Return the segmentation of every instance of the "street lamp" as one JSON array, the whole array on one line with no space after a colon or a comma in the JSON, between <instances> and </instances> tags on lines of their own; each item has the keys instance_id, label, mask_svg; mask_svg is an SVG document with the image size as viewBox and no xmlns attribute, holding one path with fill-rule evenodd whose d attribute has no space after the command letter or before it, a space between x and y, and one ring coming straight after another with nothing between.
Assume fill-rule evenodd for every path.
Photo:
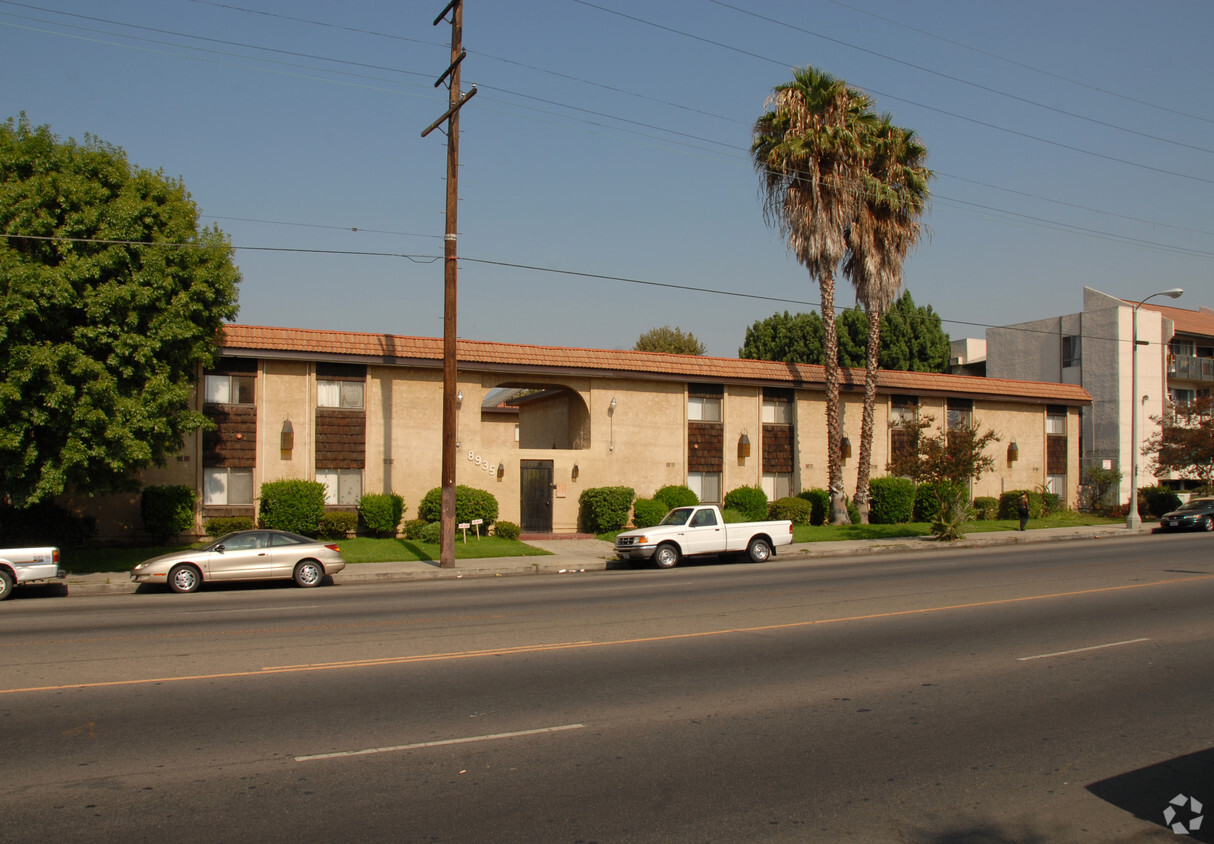
<instances>
[{"instance_id":1,"label":"street lamp","mask_svg":"<svg viewBox=\"0 0 1214 844\"><path fill-rule=\"evenodd\" d=\"M1132 331L1133 335L1132 358L1131 444L1130 457L1130 489L1129 510L1126 522L1127 529L1136 530L1142 526L1137 504L1138 482L1137 468L1138 446L1137 423L1139 412L1137 377L1137 350L1139 343L1137 329L1137 314L1140 307L1147 301L1157 296L1167 296L1174 299L1180 297L1184 291L1180 287L1154 293L1137 302L1132 308Z\"/></svg>"}]
</instances>

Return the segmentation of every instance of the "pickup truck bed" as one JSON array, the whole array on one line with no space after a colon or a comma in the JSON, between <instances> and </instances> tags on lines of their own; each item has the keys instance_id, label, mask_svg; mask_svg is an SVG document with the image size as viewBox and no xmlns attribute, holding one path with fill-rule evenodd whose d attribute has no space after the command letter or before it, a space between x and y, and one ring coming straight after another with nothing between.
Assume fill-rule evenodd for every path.
<instances>
[{"instance_id":1,"label":"pickup truck bed","mask_svg":"<svg viewBox=\"0 0 1214 844\"><path fill-rule=\"evenodd\" d=\"M66 578L66 572L59 566L60 554L58 547L47 546L27 548L0 549L0 601L9 598L15 585L48 580Z\"/></svg>"}]
</instances>

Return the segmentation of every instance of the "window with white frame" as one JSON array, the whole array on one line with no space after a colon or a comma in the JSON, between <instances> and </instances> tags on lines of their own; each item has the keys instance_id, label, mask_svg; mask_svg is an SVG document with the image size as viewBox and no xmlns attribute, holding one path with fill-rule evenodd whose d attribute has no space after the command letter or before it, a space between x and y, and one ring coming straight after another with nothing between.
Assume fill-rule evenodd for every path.
<instances>
[{"instance_id":1,"label":"window with white frame","mask_svg":"<svg viewBox=\"0 0 1214 844\"><path fill-rule=\"evenodd\" d=\"M1047 474L1046 479L1046 491L1056 495L1062 500L1065 495L1065 488L1066 476L1061 474Z\"/></svg>"},{"instance_id":2,"label":"window with white frame","mask_svg":"<svg viewBox=\"0 0 1214 844\"><path fill-rule=\"evenodd\" d=\"M204 402L214 404L254 404L255 375L206 374L205 379L205 388Z\"/></svg>"},{"instance_id":3,"label":"window with white frame","mask_svg":"<svg viewBox=\"0 0 1214 844\"><path fill-rule=\"evenodd\" d=\"M690 396L688 400L688 420L693 421L704 421L719 422L722 418L722 399L718 397Z\"/></svg>"},{"instance_id":4,"label":"window with white frame","mask_svg":"<svg viewBox=\"0 0 1214 844\"><path fill-rule=\"evenodd\" d=\"M236 505L253 505L253 470L246 468L222 468L204 468L203 473L203 504L209 506Z\"/></svg>"},{"instance_id":5,"label":"window with white frame","mask_svg":"<svg viewBox=\"0 0 1214 844\"><path fill-rule=\"evenodd\" d=\"M778 424L791 425L793 420L792 402L787 400L764 398L762 406L762 416L761 420L763 424Z\"/></svg>"},{"instance_id":6,"label":"window with white frame","mask_svg":"<svg viewBox=\"0 0 1214 844\"><path fill-rule=\"evenodd\" d=\"M721 503L721 474L714 472L689 472L687 485L698 497L701 503Z\"/></svg>"},{"instance_id":7,"label":"window with white frame","mask_svg":"<svg viewBox=\"0 0 1214 844\"><path fill-rule=\"evenodd\" d=\"M762 488L771 501L792 496L792 473L763 473L762 480Z\"/></svg>"},{"instance_id":8,"label":"window with white frame","mask_svg":"<svg viewBox=\"0 0 1214 844\"><path fill-rule=\"evenodd\" d=\"M1060 413L1048 412L1046 418L1045 434L1050 435L1064 435L1067 433L1066 426L1066 413Z\"/></svg>"},{"instance_id":9,"label":"window with white frame","mask_svg":"<svg viewBox=\"0 0 1214 844\"><path fill-rule=\"evenodd\" d=\"M341 380L317 380L317 406L325 408L336 408L359 409L364 408L364 385L363 381Z\"/></svg>"},{"instance_id":10,"label":"window with white frame","mask_svg":"<svg viewBox=\"0 0 1214 844\"><path fill-rule=\"evenodd\" d=\"M329 505L350 506L357 505L362 495L362 469L316 469L316 480L324 484L326 489L326 496L325 503Z\"/></svg>"}]
</instances>

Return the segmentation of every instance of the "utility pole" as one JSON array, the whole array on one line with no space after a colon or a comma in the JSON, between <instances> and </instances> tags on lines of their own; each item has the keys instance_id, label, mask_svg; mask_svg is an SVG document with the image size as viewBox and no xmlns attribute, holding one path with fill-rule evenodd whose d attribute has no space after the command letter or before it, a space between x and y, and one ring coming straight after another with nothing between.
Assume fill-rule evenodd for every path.
<instances>
[{"instance_id":1,"label":"utility pole","mask_svg":"<svg viewBox=\"0 0 1214 844\"><path fill-rule=\"evenodd\" d=\"M459 110L476 92L475 86L463 97L460 90L460 65L466 54L462 47L462 0L451 0L434 22L435 27L451 14L451 63L435 83L435 88L447 82L450 94L448 111L421 133L423 138L443 123L447 123L447 166L444 276L443 408L442 413L442 475L440 567L455 568L454 547L455 535L456 442L457 346L457 225L459 146Z\"/></svg>"}]
</instances>

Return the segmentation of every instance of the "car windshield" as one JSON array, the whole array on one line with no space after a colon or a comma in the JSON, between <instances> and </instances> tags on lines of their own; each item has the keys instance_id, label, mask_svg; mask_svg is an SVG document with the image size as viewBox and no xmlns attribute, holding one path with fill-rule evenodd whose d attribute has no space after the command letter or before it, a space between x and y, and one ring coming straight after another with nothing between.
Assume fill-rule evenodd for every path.
<instances>
[{"instance_id":1,"label":"car windshield","mask_svg":"<svg viewBox=\"0 0 1214 844\"><path fill-rule=\"evenodd\" d=\"M678 508L671 511L661 523L664 526L676 526L685 525L690 517L694 508L686 507L688 508Z\"/></svg>"},{"instance_id":2,"label":"car windshield","mask_svg":"<svg viewBox=\"0 0 1214 844\"><path fill-rule=\"evenodd\" d=\"M1214 499L1197 499L1191 500L1182 505L1179 510L1183 511L1192 510L1202 510L1207 509L1214 505Z\"/></svg>"}]
</instances>

